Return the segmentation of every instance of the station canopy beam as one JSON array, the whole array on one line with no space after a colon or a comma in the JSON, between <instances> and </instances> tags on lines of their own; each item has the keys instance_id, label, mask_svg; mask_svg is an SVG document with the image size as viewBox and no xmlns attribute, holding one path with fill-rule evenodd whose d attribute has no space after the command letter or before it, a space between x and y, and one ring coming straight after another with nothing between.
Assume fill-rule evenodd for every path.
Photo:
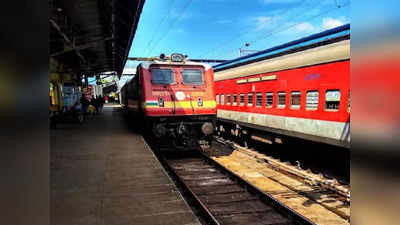
<instances>
[{"instance_id":1,"label":"station canopy beam","mask_svg":"<svg viewBox=\"0 0 400 225\"><path fill-rule=\"evenodd\" d=\"M93 75L106 72L114 72L121 75L124 66L133 40L145 0L100 0L96 1L90 0L50 0L50 15L49 19L50 33L50 56L62 64L67 66L69 72L73 72L81 74L89 74ZM56 71L61 73L64 71Z\"/></svg>"}]
</instances>

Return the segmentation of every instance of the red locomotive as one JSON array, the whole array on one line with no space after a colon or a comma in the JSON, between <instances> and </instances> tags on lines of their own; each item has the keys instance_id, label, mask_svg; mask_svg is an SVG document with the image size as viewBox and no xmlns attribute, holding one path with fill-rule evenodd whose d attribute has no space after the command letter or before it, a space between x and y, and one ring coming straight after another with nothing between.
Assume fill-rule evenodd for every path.
<instances>
[{"instance_id":1,"label":"red locomotive","mask_svg":"<svg viewBox=\"0 0 400 225\"><path fill-rule=\"evenodd\" d=\"M349 148L350 142L350 25L345 25L269 49L219 64L214 66L217 107L217 115L220 131L229 130L238 137L243 129L254 139L271 143L282 139L276 137L289 136Z\"/></svg>"},{"instance_id":2,"label":"red locomotive","mask_svg":"<svg viewBox=\"0 0 400 225\"><path fill-rule=\"evenodd\" d=\"M162 55L158 58L151 58L143 62L138 65L135 77L122 87L121 92L121 103L128 112L143 116L147 127L152 130L154 135L158 138L171 139L176 145L185 146L194 144L196 137L209 135L214 132L214 122L216 115L216 105L214 91L213 69L210 65L202 63L189 61L184 55L175 53L168 57Z\"/></svg>"}]
</instances>

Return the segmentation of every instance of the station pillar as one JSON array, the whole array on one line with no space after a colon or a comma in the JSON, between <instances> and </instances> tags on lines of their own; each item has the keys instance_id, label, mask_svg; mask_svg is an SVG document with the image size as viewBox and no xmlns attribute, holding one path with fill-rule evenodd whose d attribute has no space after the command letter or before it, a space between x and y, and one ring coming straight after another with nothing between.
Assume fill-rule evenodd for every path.
<instances>
[{"instance_id":1,"label":"station pillar","mask_svg":"<svg viewBox=\"0 0 400 225\"><path fill-rule=\"evenodd\" d=\"M86 74L84 75L85 79L85 84L84 84L87 88L88 86L88 75Z\"/></svg>"}]
</instances>

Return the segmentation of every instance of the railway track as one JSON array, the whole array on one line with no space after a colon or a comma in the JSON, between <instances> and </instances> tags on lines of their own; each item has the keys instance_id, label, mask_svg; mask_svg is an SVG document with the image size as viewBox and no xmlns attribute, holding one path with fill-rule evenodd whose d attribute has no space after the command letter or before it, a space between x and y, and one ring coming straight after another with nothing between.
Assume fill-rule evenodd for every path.
<instances>
[{"instance_id":1,"label":"railway track","mask_svg":"<svg viewBox=\"0 0 400 225\"><path fill-rule=\"evenodd\" d=\"M199 154L195 154L188 157L180 158L173 158L163 155L161 159L174 179L185 192L189 194L199 208L208 223L221 225L242 224L274 224L278 225L301 224L314 224L314 223L269 196L237 176L226 168L210 160L204 156Z\"/></svg>"},{"instance_id":2,"label":"railway track","mask_svg":"<svg viewBox=\"0 0 400 225\"><path fill-rule=\"evenodd\" d=\"M197 147L191 151L183 151L167 146L161 147L150 144L154 142L145 134L145 138L167 171L175 182L194 212L203 224L324 224L340 225L349 224L345 198L350 196L345 193L339 194L332 192L332 185L329 191L324 191L319 184L317 188L314 182L321 183L318 178L311 177L312 185L307 187L302 185L293 189L289 186L285 186L274 174L265 175L262 170L272 165L274 170L279 173L294 177L298 180L307 180L311 178L300 169L300 173L292 167L284 164L275 164L272 159L264 160L251 152L243 151L236 146L234 151L244 153L254 160L253 166L247 167L243 170L229 166L242 164L232 157L237 154L227 153L216 145L204 144L205 148ZM265 189L265 182L269 182L284 185L287 190L277 191L274 187L272 192ZM208 149L214 153L222 150L222 158L209 155L204 149ZM221 144L231 146L230 142L213 140ZM219 160L228 159L233 158L228 165ZM255 182L253 178L262 179ZM252 177L255 175L263 176Z\"/></svg>"},{"instance_id":3,"label":"railway track","mask_svg":"<svg viewBox=\"0 0 400 225\"><path fill-rule=\"evenodd\" d=\"M341 225L350 223L350 184L342 184L331 178L327 178L319 174L315 174L309 170L304 170L297 165L293 165L270 157L261 152L237 145L233 142L225 140L215 137L213 145L203 149L203 153L212 160L221 165L228 168L238 176L259 188L265 193L269 194L273 198L281 202L290 208L295 210L303 216L309 219L316 224L324 224Z\"/></svg>"},{"instance_id":4,"label":"railway track","mask_svg":"<svg viewBox=\"0 0 400 225\"><path fill-rule=\"evenodd\" d=\"M289 163L285 163L266 155L241 146L233 142L224 139L216 136L214 140L223 145L229 146L234 149L250 156L262 162L267 166L275 170L285 174L289 176L294 177L304 182L313 186L318 186L324 189L332 191L342 196L344 201L348 203L350 202L350 186L346 181L325 176L324 174L320 173L317 174L308 169L307 170L303 169L298 165L294 166Z\"/></svg>"}]
</instances>

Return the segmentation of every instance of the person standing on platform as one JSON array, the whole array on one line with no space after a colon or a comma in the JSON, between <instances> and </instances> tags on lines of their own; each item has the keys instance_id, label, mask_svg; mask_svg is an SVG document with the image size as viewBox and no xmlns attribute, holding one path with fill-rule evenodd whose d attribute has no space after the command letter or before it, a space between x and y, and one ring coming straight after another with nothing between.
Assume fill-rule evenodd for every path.
<instances>
[{"instance_id":1,"label":"person standing on platform","mask_svg":"<svg viewBox=\"0 0 400 225\"><path fill-rule=\"evenodd\" d=\"M104 101L104 97L101 95L100 94L98 98L99 104L99 111L102 112L103 112Z\"/></svg>"},{"instance_id":2,"label":"person standing on platform","mask_svg":"<svg viewBox=\"0 0 400 225\"><path fill-rule=\"evenodd\" d=\"M96 100L95 96L92 96L90 103L95 109L95 113L93 114L97 114L98 113L97 98Z\"/></svg>"},{"instance_id":3,"label":"person standing on platform","mask_svg":"<svg viewBox=\"0 0 400 225\"><path fill-rule=\"evenodd\" d=\"M98 115L100 113L101 103L100 96L98 95L97 94L95 102L96 106L95 104L96 112Z\"/></svg>"},{"instance_id":4,"label":"person standing on platform","mask_svg":"<svg viewBox=\"0 0 400 225\"><path fill-rule=\"evenodd\" d=\"M102 96L101 100L102 104L102 109L104 107L105 101L104 97Z\"/></svg>"},{"instance_id":5,"label":"person standing on platform","mask_svg":"<svg viewBox=\"0 0 400 225\"><path fill-rule=\"evenodd\" d=\"M84 95L82 95L81 100L80 99L82 106L82 110L83 114L86 114L90 103L89 102Z\"/></svg>"}]
</instances>

